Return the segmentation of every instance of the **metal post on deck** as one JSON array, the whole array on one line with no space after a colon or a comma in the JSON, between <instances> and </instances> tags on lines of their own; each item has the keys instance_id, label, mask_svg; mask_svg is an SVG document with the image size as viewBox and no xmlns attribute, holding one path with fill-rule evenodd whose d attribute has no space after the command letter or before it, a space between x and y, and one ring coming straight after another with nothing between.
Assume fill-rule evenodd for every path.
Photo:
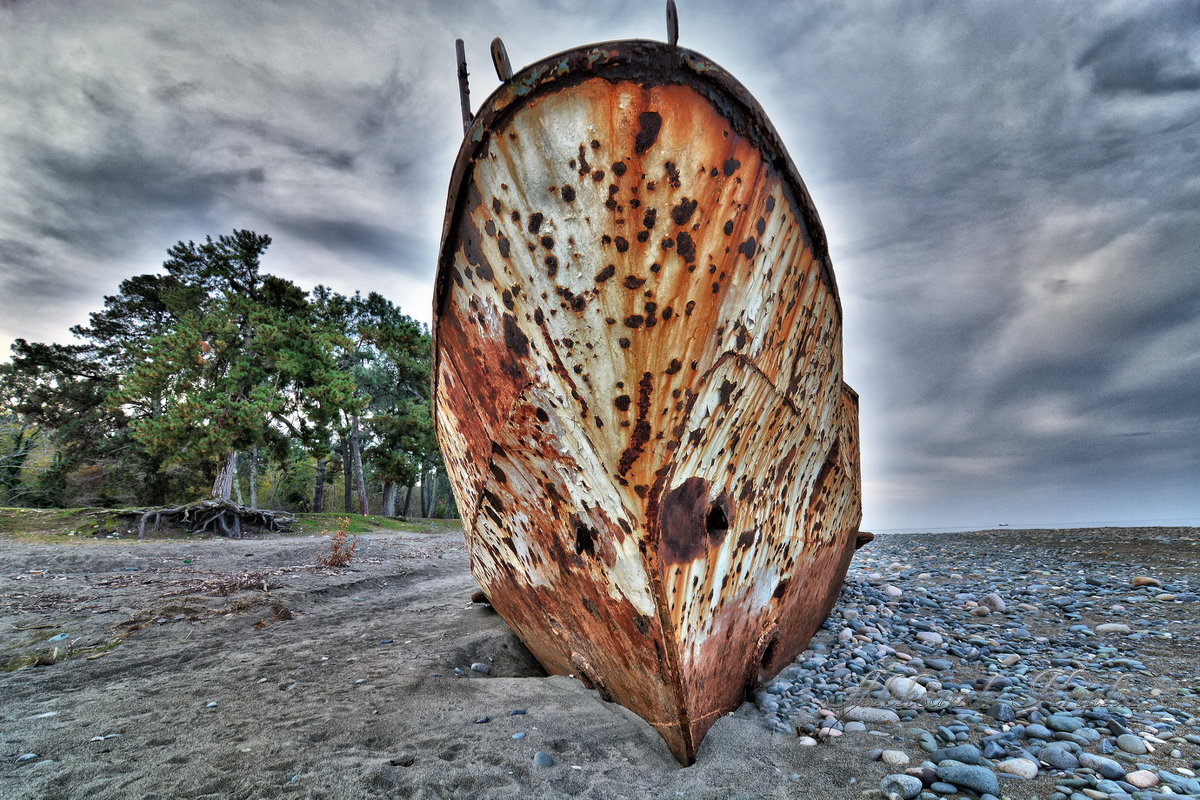
<instances>
[{"instance_id":1,"label":"metal post on deck","mask_svg":"<svg viewBox=\"0 0 1200 800\"><path fill-rule=\"evenodd\" d=\"M473 116L470 107L470 93L464 43L463 38L457 38L456 42L457 70L462 118L463 122L464 133L469 129L473 120Z\"/></svg>"}]
</instances>

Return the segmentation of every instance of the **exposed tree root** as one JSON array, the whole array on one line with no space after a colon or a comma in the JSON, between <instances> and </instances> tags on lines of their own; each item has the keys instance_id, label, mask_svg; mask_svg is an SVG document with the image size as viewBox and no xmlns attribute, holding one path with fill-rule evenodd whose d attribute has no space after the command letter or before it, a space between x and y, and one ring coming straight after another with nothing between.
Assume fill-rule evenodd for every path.
<instances>
[{"instance_id":1,"label":"exposed tree root","mask_svg":"<svg viewBox=\"0 0 1200 800\"><path fill-rule=\"evenodd\" d=\"M227 501L212 499L207 499L173 507L151 509L141 512L138 522L138 539L143 538L149 525L157 530L164 524L183 528L191 533L207 533L240 539L245 532L286 532L297 518L288 512L246 508Z\"/></svg>"}]
</instances>

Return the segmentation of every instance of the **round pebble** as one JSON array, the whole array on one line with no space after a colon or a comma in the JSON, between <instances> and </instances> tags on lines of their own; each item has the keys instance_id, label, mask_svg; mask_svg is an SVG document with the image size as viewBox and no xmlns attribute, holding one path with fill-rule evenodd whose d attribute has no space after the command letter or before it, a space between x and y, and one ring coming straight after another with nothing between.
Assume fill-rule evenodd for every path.
<instances>
[{"instance_id":1,"label":"round pebble","mask_svg":"<svg viewBox=\"0 0 1200 800\"><path fill-rule=\"evenodd\" d=\"M1001 772L1027 779L1031 779L1037 776L1039 770L1037 763L1025 758L1012 758L1001 761L996 764L996 769Z\"/></svg>"},{"instance_id":2,"label":"round pebble","mask_svg":"<svg viewBox=\"0 0 1200 800\"><path fill-rule=\"evenodd\" d=\"M849 721L868 723L890 723L900 721L897 713L889 709L864 706L854 706L844 711L844 718Z\"/></svg>"},{"instance_id":3,"label":"round pebble","mask_svg":"<svg viewBox=\"0 0 1200 800\"><path fill-rule=\"evenodd\" d=\"M796 734L804 747L867 726L878 728L867 735L900 732L878 727L900 721L910 751L876 748L867 736L850 734L860 755L922 779L925 800L939 795L999 796L998 774L1016 782L1044 775L1056 784L1055 800L1125 800L1147 790L1187 795L1200 765L1189 745L1200 745L1199 690L1192 689L1184 672L1171 673L1162 660L1163 649L1185 647L1193 630L1188 597L1200 602L1200 576L1180 571L1164 588L1117 573L1114 559L1084 558L1069 542L1051 557L1045 547L1005 547L1002 561L994 547L974 554L959 543L943 546L932 536L882 538L889 558L873 557L871 547L857 553L833 612L798 659L754 694L767 730ZM913 752L928 760L924 772L907 761ZM1152 691L1151 678L1171 682L1171 688ZM900 569L889 566L901 546Z\"/></svg>"},{"instance_id":4,"label":"round pebble","mask_svg":"<svg viewBox=\"0 0 1200 800\"><path fill-rule=\"evenodd\" d=\"M534 764L544 768L553 766L555 762L553 758L547 753L543 751L537 751L534 756Z\"/></svg>"},{"instance_id":5,"label":"round pebble","mask_svg":"<svg viewBox=\"0 0 1200 800\"><path fill-rule=\"evenodd\" d=\"M1155 773L1144 769L1139 769L1125 775L1124 780L1138 789L1147 789L1155 787L1160 783L1160 779Z\"/></svg>"},{"instance_id":6,"label":"round pebble","mask_svg":"<svg viewBox=\"0 0 1200 800\"><path fill-rule=\"evenodd\" d=\"M1116 739L1116 745L1124 752L1137 755L1145 755L1147 751L1146 741L1135 735L1129 733L1120 735Z\"/></svg>"}]
</instances>

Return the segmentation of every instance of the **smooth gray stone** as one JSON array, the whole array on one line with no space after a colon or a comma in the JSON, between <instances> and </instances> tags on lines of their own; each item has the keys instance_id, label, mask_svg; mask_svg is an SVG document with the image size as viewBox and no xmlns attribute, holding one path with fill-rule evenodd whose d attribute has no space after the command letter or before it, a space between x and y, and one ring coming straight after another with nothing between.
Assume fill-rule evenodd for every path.
<instances>
[{"instance_id":1,"label":"smooth gray stone","mask_svg":"<svg viewBox=\"0 0 1200 800\"><path fill-rule=\"evenodd\" d=\"M988 709L988 715L1000 722L1012 722L1015 718L1015 712L1010 704L998 701L991 704Z\"/></svg>"},{"instance_id":2,"label":"smooth gray stone","mask_svg":"<svg viewBox=\"0 0 1200 800\"><path fill-rule=\"evenodd\" d=\"M543 751L537 751L534 756L534 763L540 767L550 767L554 765L554 759L547 753Z\"/></svg>"},{"instance_id":3,"label":"smooth gray stone","mask_svg":"<svg viewBox=\"0 0 1200 800\"><path fill-rule=\"evenodd\" d=\"M937 767L936 774L939 779L953 784L957 786L969 788L981 794L986 793L997 795L1001 793L999 782L995 774L987 767L963 764L950 764Z\"/></svg>"},{"instance_id":4,"label":"smooth gray stone","mask_svg":"<svg viewBox=\"0 0 1200 800\"><path fill-rule=\"evenodd\" d=\"M1064 748L1056 747L1047 747L1038 752L1038 756L1041 761L1051 767L1060 770L1073 770L1079 766L1079 761L1077 757L1069 751Z\"/></svg>"},{"instance_id":5,"label":"smooth gray stone","mask_svg":"<svg viewBox=\"0 0 1200 800\"><path fill-rule=\"evenodd\" d=\"M1136 755L1143 755L1147 753L1145 741L1135 734L1127 733L1117 737L1116 742L1117 746L1124 751Z\"/></svg>"},{"instance_id":6,"label":"smooth gray stone","mask_svg":"<svg viewBox=\"0 0 1200 800\"><path fill-rule=\"evenodd\" d=\"M1125 769L1115 760L1085 752L1079 755L1079 762L1081 766L1090 768L1107 778L1114 779L1119 779L1124 777L1125 773Z\"/></svg>"},{"instance_id":7,"label":"smooth gray stone","mask_svg":"<svg viewBox=\"0 0 1200 800\"><path fill-rule=\"evenodd\" d=\"M968 744L964 744L937 750L934 752L932 760L939 763L948 759L958 761L965 764L976 765L980 763L981 757L981 753L979 749L973 745Z\"/></svg>"},{"instance_id":8,"label":"smooth gray stone","mask_svg":"<svg viewBox=\"0 0 1200 800\"><path fill-rule=\"evenodd\" d=\"M903 774L893 774L884 777L880 782L880 789L886 797L892 794L896 794L905 800L910 800L920 794L923 787L921 780L914 776Z\"/></svg>"},{"instance_id":9,"label":"smooth gray stone","mask_svg":"<svg viewBox=\"0 0 1200 800\"><path fill-rule=\"evenodd\" d=\"M1078 730L1084 726L1084 721L1079 718L1062 714L1053 714L1047 719L1045 723L1048 728L1054 731L1072 733Z\"/></svg>"},{"instance_id":10,"label":"smooth gray stone","mask_svg":"<svg viewBox=\"0 0 1200 800\"><path fill-rule=\"evenodd\" d=\"M1046 726L1036 723L1025 726L1024 733L1026 738L1049 739L1053 738L1053 733Z\"/></svg>"}]
</instances>

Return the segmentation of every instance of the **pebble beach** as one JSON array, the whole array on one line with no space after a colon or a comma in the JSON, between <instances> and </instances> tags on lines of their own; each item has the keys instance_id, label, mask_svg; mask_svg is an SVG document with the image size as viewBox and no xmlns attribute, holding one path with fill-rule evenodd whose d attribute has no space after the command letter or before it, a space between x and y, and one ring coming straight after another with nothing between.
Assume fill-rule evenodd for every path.
<instances>
[{"instance_id":1,"label":"pebble beach","mask_svg":"<svg viewBox=\"0 0 1200 800\"><path fill-rule=\"evenodd\" d=\"M877 783L888 798L1048 798L1054 800L1146 800L1200 796L1200 608L1197 530L1109 529L1094 531L1011 531L883 537L859 554L835 610L806 653L756 694L755 703L772 730L795 733L810 748L833 739L852 740L864 748L864 757L897 768Z\"/></svg>"},{"instance_id":2,"label":"pebble beach","mask_svg":"<svg viewBox=\"0 0 1200 800\"><path fill-rule=\"evenodd\" d=\"M681 768L645 722L567 677L546 676L491 608L469 600L474 590L460 531L364 535L354 564L341 570L315 566L319 537L38 543L0 539L0 653L10 669L0 676L0 798L363 798L982 798L1106 800L1200 797L1200 528L1112 529L882 535L857 553L836 607L805 653L711 730L693 767ZM47 658L58 647L71 657Z\"/></svg>"}]
</instances>

